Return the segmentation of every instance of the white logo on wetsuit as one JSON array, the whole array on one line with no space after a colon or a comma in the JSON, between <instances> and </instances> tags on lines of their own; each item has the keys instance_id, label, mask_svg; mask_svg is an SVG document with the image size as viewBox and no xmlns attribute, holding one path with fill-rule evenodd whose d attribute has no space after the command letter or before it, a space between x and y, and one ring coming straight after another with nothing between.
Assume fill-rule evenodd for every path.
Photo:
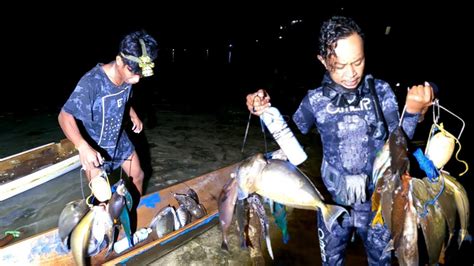
<instances>
[{"instance_id":1,"label":"white logo on wetsuit","mask_svg":"<svg viewBox=\"0 0 474 266\"><path fill-rule=\"evenodd\" d=\"M370 99L366 98L363 98L360 102L358 106L337 107L336 107L331 103L329 103L326 107L326 111L331 114L342 113L354 112L359 111L365 111L370 109L370 105L371 103Z\"/></svg>"},{"instance_id":2,"label":"white logo on wetsuit","mask_svg":"<svg viewBox=\"0 0 474 266\"><path fill-rule=\"evenodd\" d=\"M325 244L323 240L325 236L324 232L319 228L318 229L318 235L320 246L321 254L321 258L323 262L326 262L326 255L325 248Z\"/></svg>"}]
</instances>

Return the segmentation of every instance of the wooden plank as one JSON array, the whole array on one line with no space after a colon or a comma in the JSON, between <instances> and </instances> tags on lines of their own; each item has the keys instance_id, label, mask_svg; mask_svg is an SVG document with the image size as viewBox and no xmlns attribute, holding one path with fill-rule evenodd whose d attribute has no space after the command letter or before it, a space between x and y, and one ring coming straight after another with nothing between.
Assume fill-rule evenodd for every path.
<instances>
[{"instance_id":1,"label":"wooden plank","mask_svg":"<svg viewBox=\"0 0 474 266\"><path fill-rule=\"evenodd\" d=\"M0 201L7 199L30 189L40 185L53 179L57 177L67 173L77 168L81 165L79 158L79 154L72 157L57 163L45 168L39 170L33 173L20 178L14 180L5 184L0 185Z\"/></svg>"},{"instance_id":2,"label":"wooden plank","mask_svg":"<svg viewBox=\"0 0 474 266\"><path fill-rule=\"evenodd\" d=\"M0 201L4 200L42 184L79 167L80 166L79 155L73 144L68 139L64 139L57 143L51 143L44 145L10 156L0 159Z\"/></svg>"}]
</instances>

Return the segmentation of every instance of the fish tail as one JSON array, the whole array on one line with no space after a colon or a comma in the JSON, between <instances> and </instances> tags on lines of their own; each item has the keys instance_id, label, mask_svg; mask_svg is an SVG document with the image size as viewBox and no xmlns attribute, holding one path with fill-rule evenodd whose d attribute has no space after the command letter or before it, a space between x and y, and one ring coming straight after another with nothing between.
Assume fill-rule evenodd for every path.
<instances>
[{"instance_id":1,"label":"fish tail","mask_svg":"<svg viewBox=\"0 0 474 266\"><path fill-rule=\"evenodd\" d=\"M287 228L287 215L285 206L281 204L275 202L274 205L274 212L272 212L273 216L274 216L275 222L280 229L281 229L283 237L283 241L286 245L287 244L289 240L289 234Z\"/></svg>"},{"instance_id":2,"label":"fish tail","mask_svg":"<svg viewBox=\"0 0 474 266\"><path fill-rule=\"evenodd\" d=\"M377 225L375 224L379 224L383 225L384 224L382 215L381 210L381 206L380 204L377 210L376 214L373 219L371 225L373 228Z\"/></svg>"},{"instance_id":3,"label":"fish tail","mask_svg":"<svg viewBox=\"0 0 474 266\"><path fill-rule=\"evenodd\" d=\"M134 245L131 230L131 225L129 213L127 208L123 208L123 209L119 217L120 219L120 221L123 227L123 229L128 240L130 246L132 246Z\"/></svg>"},{"instance_id":4,"label":"fish tail","mask_svg":"<svg viewBox=\"0 0 474 266\"><path fill-rule=\"evenodd\" d=\"M348 214L348 211L344 208L340 206L328 204L324 209L321 209L321 213L323 218L324 223L326 227L329 232L332 232L332 227L334 223L339 216L344 213L344 212Z\"/></svg>"},{"instance_id":5,"label":"fish tail","mask_svg":"<svg viewBox=\"0 0 474 266\"><path fill-rule=\"evenodd\" d=\"M226 251L229 252L230 252L228 246L227 241L225 240L223 240L221 244L221 249Z\"/></svg>"}]
</instances>

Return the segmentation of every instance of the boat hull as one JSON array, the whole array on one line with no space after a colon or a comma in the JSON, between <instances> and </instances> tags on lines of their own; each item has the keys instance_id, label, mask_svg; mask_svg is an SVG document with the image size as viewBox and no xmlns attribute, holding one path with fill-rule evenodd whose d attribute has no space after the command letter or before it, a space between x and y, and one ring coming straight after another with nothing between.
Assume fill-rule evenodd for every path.
<instances>
[{"instance_id":1,"label":"boat hull","mask_svg":"<svg viewBox=\"0 0 474 266\"><path fill-rule=\"evenodd\" d=\"M78 153L73 144L69 140L65 139L58 143L51 143L10 156L0 159L0 201L2 201L19 194L78 168L81 165Z\"/></svg>"},{"instance_id":2,"label":"boat hull","mask_svg":"<svg viewBox=\"0 0 474 266\"><path fill-rule=\"evenodd\" d=\"M159 239L154 232L145 240L119 254L113 252L105 257L106 250L90 258L91 265L113 265L121 263L130 263L134 262L145 263L155 260L216 225L218 221L218 211L217 202L218 196L224 185L236 169L238 164L229 166L149 194L142 197L137 210L137 228L147 227L157 211L168 205L179 207L172 193L184 193L190 188L196 191L201 202L207 211L207 215ZM21 265L30 264L53 265L74 265L72 253L67 251L62 248L57 228L11 244L0 249L0 265L10 265L17 264ZM120 232L118 240L124 237L124 233ZM150 256L141 256L145 254L150 254Z\"/></svg>"}]
</instances>

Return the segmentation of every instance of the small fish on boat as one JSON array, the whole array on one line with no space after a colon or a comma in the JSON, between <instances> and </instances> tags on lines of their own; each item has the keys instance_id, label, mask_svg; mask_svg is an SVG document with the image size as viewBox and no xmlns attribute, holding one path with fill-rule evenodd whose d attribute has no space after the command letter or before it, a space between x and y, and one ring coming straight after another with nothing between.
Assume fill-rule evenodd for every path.
<instances>
[{"instance_id":1,"label":"small fish on boat","mask_svg":"<svg viewBox=\"0 0 474 266\"><path fill-rule=\"evenodd\" d=\"M181 225L177 216L175 208L172 206L168 205L159 210L155 215L151 221L148 227L152 229L156 234L159 239L166 235L180 228Z\"/></svg>"},{"instance_id":2,"label":"small fish on boat","mask_svg":"<svg viewBox=\"0 0 474 266\"><path fill-rule=\"evenodd\" d=\"M79 259L79 265L83 261L92 265L119 265L124 264L143 265L143 260L152 257L156 259L179 247L210 229L218 223L218 207L217 198L224 185L230 178L231 173L235 172L239 164L235 163L185 181L142 196L136 208L136 219L133 223L136 228L149 228L150 223L156 212L168 205L177 206L176 200L173 196L173 192L184 191L182 187L193 187L199 196L199 203L203 205L208 212L206 216L192 222L172 233L172 239L152 237L148 237L138 244L121 253L111 252L107 255L105 251L108 243L106 234L102 244L94 243L94 247L100 247L101 251L97 255L88 257L88 248L76 245L78 252L83 259ZM74 255L63 248L58 232L58 228L52 228L31 237L22 236L1 247L0 256L0 265L73 265L75 261ZM91 223L81 223L80 228L91 227ZM88 230L81 230L81 232L89 234L91 240L93 234ZM118 234L124 235L123 227ZM83 234L76 231L77 235L82 236ZM88 211L91 217L93 212ZM93 221L90 216L88 221ZM140 229L136 232L145 231ZM81 253L82 249L86 252Z\"/></svg>"},{"instance_id":3,"label":"small fish on boat","mask_svg":"<svg viewBox=\"0 0 474 266\"><path fill-rule=\"evenodd\" d=\"M183 205L195 219L199 219L205 216L207 213L203 205L196 201L198 198L196 193L191 192L191 194L186 194L174 193L174 196L180 205Z\"/></svg>"},{"instance_id":4,"label":"small fish on boat","mask_svg":"<svg viewBox=\"0 0 474 266\"><path fill-rule=\"evenodd\" d=\"M180 204L176 211L177 216L180 223L180 227L183 227L190 223L192 220L192 216L191 214L186 208L183 204Z\"/></svg>"}]
</instances>

